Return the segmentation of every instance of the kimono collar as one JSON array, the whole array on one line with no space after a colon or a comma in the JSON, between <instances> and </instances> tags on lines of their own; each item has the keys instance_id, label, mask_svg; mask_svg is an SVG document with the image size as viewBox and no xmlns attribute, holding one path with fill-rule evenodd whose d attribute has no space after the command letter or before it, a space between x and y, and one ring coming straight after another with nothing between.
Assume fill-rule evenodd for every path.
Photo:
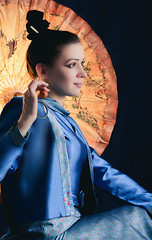
<instances>
[{"instance_id":1,"label":"kimono collar","mask_svg":"<svg viewBox=\"0 0 152 240\"><path fill-rule=\"evenodd\" d=\"M41 99L42 102L43 100L45 104L50 108L56 111L61 113L63 115L69 116L68 115L71 113L63 107L62 104L57 101L56 100L49 97L45 97L47 98Z\"/></svg>"}]
</instances>

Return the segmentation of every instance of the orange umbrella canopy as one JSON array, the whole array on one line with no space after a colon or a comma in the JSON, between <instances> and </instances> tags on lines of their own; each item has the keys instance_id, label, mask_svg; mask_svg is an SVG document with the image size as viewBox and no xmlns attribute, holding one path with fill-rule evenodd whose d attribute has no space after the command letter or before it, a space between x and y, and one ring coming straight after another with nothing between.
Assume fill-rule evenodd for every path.
<instances>
[{"instance_id":1,"label":"orange umbrella canopy","mask_svg":"<svg viewBox=\"0 0 152 240\"><path fill-rule=\"evenodd\" d=\"M63 106L70 111L70 115L78 124L90 146L94 148L99 155L103 152L109 141L116 119L116 115L118 104L117 85L115 72L109 55L101 39L82 18L77 15L73 10L58 3L52 0L0 0L0 112L1 112L6 103L15 95L23 94L27 89L28 84L32 80L27 71L25 58L27 49L31 41L27 39L26 24L27 22L26 15L29 10L38 10L44 12L44 19L50 22L49 29L64 30L72 32L78 35L84 48L85 60L84 68L88 75L83 79L83 84L79 96L75 97L71 97L67 96Z\"/></svg>"}]
</instances>

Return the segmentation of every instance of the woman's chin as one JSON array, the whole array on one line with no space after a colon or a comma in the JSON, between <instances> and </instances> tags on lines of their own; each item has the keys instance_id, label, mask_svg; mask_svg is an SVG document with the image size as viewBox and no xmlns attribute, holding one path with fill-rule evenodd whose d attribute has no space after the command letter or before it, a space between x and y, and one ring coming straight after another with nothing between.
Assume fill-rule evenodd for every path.
<instances>
[{"instance_id":1,"label":"woman's chin","mask_svg":"<svg viewBox=\"0 0 152 240\"><path fill-rule=\"evenodd\" d=\"M80 91L76 93L73 93L66 95L68 96L77 97L80 93Z\"/></svg>"},{"instance_id":2,"label":"woman's chin","mask_svg":"<svg viewBox=\"0 0 152 240\"><path fill-rule=\"evenodd\" d=\"M72 97L76 96L75 97L79 95L80 93L80 88L76 91L77 90L73 91L72 91L66 94L68 96L74 96Z\"/></svg>"}]
</instances>

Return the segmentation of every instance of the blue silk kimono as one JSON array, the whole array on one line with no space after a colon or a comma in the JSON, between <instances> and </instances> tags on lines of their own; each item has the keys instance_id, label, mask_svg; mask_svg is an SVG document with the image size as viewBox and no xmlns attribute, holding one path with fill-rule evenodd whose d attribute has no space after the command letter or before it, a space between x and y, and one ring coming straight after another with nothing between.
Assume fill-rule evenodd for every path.
<instances>
[{"instance_id":1,"label":"blue silk kimono","mask_svg":"<svg viewBox=\"0 0 152 240\"><path fill-rule=\"evenodd\" d=\"M26 223L35 221L44 220L66 216L63 202L62 187L60 179L58 160L58 153L53 131L48 117L43 119L37 118L29 129L26 136L23 137L16 126L16 123L19 118L22 111L22 97L14 97L10 102L5 105L0 117L0 179L2 191L2 196L7 222L10 227L19 226ZM69 116L70 112L65 109L62 105L58 103L50 108L50 110L62 127L65 136L71 174L71 185L74 205L79 207L83 215L89 215L97 212L99 203L95 191L94 185L109 192L113 195L118 197L134 205L144 208L147 212L152 213L152 193L148 192L128 176L115 169L105 160L99 156L93 148L89 146L80 129L76 122ZM38 116L45 116L45 112L43 104L38 101ZM55 99L45 98L50 101L57 103Z\"/></svg>"}]
</instances>

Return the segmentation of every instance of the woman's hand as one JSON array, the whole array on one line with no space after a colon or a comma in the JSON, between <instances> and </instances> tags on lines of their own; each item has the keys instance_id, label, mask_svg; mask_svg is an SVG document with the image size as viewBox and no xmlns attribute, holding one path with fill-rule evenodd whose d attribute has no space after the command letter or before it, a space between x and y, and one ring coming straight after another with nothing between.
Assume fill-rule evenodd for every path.
<instances>
[{"instance_id":1,"label":"woman's hand","mask_svg":"<svg viewBox=\"0 0 152 240\"><path fill-rule=\"evenodd\" d=\"M20 133L21 133L23 137L27 132L30 127L36 119L37 118L38 102L38 97L36 92L39 90L51 91L47 88L49 84L43 81L39 81L38 77L31 81L31 82L28 86L28 88L26 92L24 93L23 98L23 103L22 112L20 117L17 123L18 128L19 126Z\"/></svg>"}]
</instances>

